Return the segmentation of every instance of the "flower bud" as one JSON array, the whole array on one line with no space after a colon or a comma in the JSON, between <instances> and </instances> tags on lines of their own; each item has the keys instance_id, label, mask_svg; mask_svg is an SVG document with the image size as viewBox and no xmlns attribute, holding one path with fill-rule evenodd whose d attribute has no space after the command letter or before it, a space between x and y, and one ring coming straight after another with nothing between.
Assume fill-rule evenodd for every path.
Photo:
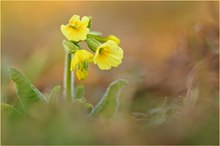
<instances>
[{"instance_id":1,"label":"flower bud","mask_svg":"<svg viewBox=\"0 0 220 146\"><path fill-rule=\"evenodd\" d=\"M88 38L86 41L89 48L94 52L96 52L96 49L102 44L100 42L93 38Z\"/></svg>"},{"instance_id":2,"label":"flower bud","mask_svg":"<svg viewBox=\"0 0 220 146\"><path fill-rule=\"evenodd\" d=\"M74 43L70 41L66 40L63 40L63 44L65 51L65 52L69 53L73 53L81 48L78 47L80 46L78 46Z\"/></svg>"}]
</instances>

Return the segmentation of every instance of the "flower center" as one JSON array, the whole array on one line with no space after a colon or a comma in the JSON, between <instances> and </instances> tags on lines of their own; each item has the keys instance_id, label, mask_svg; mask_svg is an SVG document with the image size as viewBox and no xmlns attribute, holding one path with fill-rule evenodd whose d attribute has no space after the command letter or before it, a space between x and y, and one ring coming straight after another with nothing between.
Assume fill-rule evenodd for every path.
<instances>
[{"instance_id":1,"label":"flower center","mask_svg":"<svg viewBox=\"0 0 220 146\"><path fill-rule=\"evenodd\" d=\"M100 54L102 54L104 50L104 48L100 48L99 53Z\"/></svg>"},{"instance_id":2,"label":"flower center","mask_svg":"<svg viewBox=\"0 0 220 146\"><path fill-rule=\"evenodd\" d=\"M72 28L76 30L78 30L78 29L80 26L81 25L77 22L73 22L75 23L71 23L70 26Z\"/></svg>"},{"instance_id":3,"label":"flower center","mask_svg":"<svg viewBox=\"0 0 220 146\"><path fill-rule=\"evenodd\" d=\"M109 54L109 49L107 48L100 48L99 53L101 55L105 55L105 56Z\"/></svg>"}]
</instances>

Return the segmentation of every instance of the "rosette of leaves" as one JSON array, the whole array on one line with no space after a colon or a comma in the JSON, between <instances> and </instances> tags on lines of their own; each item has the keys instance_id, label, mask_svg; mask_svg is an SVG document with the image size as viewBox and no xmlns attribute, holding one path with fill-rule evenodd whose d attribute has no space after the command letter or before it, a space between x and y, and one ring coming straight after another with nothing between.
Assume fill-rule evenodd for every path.
<instances>
[{"instance_id":1,"label":"rosette of leaves","mask_svg":"<svg viewBox=\"0 0 220 146\"><path fill-rule=\"evenodd\" d=\"M8 72L9 72L10 79L14 82L16 88L16 92L18 97L18 101L16 105L12 106L6 103L1 103L1 106L3 110L3 112L5 111L9 112L13 111L21 113L27 113L29 108L33 106L35 104L42 104L42 105L50 107L49 105L54 103L58 104L63 102L61 95L60 97L61 86L56 86L49 92L51 93L45 94L41 93L21 72L14 68L9 68ZM85 97L84 96L85 89L83 85L78 85L75 90L75 96L71 102L79 104L83 107L89 110L89 117L96 117L107 118L107 119L111 118L117 113L119 106L119 94L122 88L123 87L127 84L127 80L120 79L111 83L107 89L104 95L98 103L94 106L87 102ZM68 102L70 101L65 101Z\"/></svg>"}]
</instances>

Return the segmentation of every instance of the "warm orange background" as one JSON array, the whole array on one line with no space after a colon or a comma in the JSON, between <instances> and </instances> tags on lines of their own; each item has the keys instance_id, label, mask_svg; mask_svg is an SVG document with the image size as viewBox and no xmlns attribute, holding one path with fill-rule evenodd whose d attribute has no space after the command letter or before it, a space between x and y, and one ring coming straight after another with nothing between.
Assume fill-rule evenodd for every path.
<instances>
[{"instance_id":1,"label":"warm orange background","mask_svg":"<svg viewBox=\"0 0 220 146\"><path fill-rule=\"evenodd\" d=\"M92 31L101 31L104 35L113 34L117 36L121 39L121 46L124 50L125 54L122 65L109 71L101 71L94 65L89 65L89 78L85 81L79 82L88 85L87 89L93 91L92 95L101 94L95 92L104 90L107 85L114 79L119 78L124 78L137 85L154 90L163 92L164 96L171 94L185 93L186 76L189 72L188 65L178 65L187 60L183 53L187 46L187 37L193 32L195 32L207 25L218 26L218 2L79 2L75 1L69 2L54 1L48 2L9 2L1 1L2 8L1 12L2 18L1 26L2 46L2 77L3 83L8 83L7 70L7 66L14 66L20 68L41 90L46 91L53 86L57 84L62 84L64 51L62 45L63 36L60 31L60 25L67 23L70 17L74 14L91 16L93 17L92 26ZM177 60L170 61L175 63L164 69L164 67L173 55Z\"/></svg>"}]
</instances>

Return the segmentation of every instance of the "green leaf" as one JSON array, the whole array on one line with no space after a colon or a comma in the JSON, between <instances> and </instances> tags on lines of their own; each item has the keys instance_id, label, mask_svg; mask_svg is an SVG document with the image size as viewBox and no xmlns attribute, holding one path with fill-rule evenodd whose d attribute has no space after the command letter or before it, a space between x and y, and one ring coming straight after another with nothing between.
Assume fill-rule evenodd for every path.
<instances>
[{"instance_id":1,"label":"green leaf","mask_svg":"<svg viewBox=\"0 0 220 146\"><path fill-rule=\"evenodd\" d=\"M168 117L167 118L168 111L170 107L167 106L167 97L166 97L163 102L160 106L149 111L149 114L151 114L151 119L148 120L149 124L152 125L159 125L165 123L163 122L167 122L166 121Z\"/></svg>"},{"instance_id":2,"label":"green leaf","mask_svg":"<svg viewBox=\"0 0 220 146\"><path fill-rule=\"evenodd\" d=\"M90 115L91 116L106 118L111 118L117 113L119 106L119 95L120 91L123 86L127 85L127 81L122 79L118 80L117 80L111 83L108 88L101 100L96 105L91 112Z\"/></svg>"},{"instance_id":3,"label":"green leaf","mask_svg":"<svg viewBox=\"0 0 220 146\"><path fill-rule=\"evenodd\" d=\"M81 105L86 109L90 111L92 110L93 106L93 105L87 102L85 98L80 98L82 99L75 99L73 102Z\"/></svg>"},{"instance_id":4,"label":"green leaf","mask_svg":"<svg viewBox=\"0 0 220 146\"><path fill-rule=\"evenodd\" d=\"M31 83L21 72L14 68L9 68L8 72L11 79L15 83L17 94L19 98L19 100L21 104L22 109L25 111L30 105L39 101L46 102L46 99L36 87L32 84Z\"/></svg>"},{"instance_id":5,"label":"green leaf","mask_svg":"<svg viewBox=\"0 0 220 146\"><path fill-rule=\"evenodd\" d=\"M84 85L78 85L75 90L74 102L77 103L81 104L82 106L91 111L91 110L93 107L91 104L86 101L85 97L84 93L85 95L85 89Z\"/></svg>"},{"instance_id":6,"label":"green leaf","mask_svg":"<svg viewBox=\"0 0 220 146\"><path fill-rule=\"evenodd\" d=\"M62 86L58 85L56 86L52 89L48 98L48 102L50 103L54 103L55 101L55 104L58 100L60 94L61 88L61 87Z\"/></svg>"},{"instance_id":7,"label":"green leaf","mask_svg":"<svg viewBox=\"0 0 220 146\"><path fill-rule=\"evenodd\" d=\"M74 95L75 99L83 99L84 97L85 87L82 85L78 85L75 90L75 97Z\"/></svg>"},{"instance_id":8,"label":"green leaf","mask_svg":"<svg viewBox=\"0 0 220 146\"><path fill-rule=\"evenodd\" d=\"M10 105L6 103L1 102L1 111L6 113L10 113L16 111L14 112L18 112L15 108Z\"/></svg>"}]
</instances>

